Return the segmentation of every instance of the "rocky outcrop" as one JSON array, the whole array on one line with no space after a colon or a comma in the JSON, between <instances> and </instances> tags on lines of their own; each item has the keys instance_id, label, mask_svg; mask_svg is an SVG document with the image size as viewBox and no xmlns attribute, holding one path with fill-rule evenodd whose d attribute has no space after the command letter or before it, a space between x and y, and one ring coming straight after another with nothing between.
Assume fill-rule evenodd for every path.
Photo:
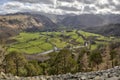
<instances>
[{"instance_id":1,"label":"rocky outcrop","mask_svg":"<svg viewBox=\"0 0 120 80\"><path fill-rule=\"evenodd\" d=\"M0 80L120 80L120 66L116 66L116 67L106 70L103 70L95 72L89 72L83 73L79 72L81 73L71 74L71 73L59 75L48 76L44 76L40 75L42 76L28 77L20 77L14 76L10 74L4 74L2 71L0 75Z\"/></svg>"}]
</instances>

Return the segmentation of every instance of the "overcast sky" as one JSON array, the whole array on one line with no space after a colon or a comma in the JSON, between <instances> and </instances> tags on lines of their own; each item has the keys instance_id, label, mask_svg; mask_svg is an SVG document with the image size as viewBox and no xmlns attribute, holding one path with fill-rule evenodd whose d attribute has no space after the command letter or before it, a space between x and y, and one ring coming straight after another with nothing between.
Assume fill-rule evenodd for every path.
<instances>
[{"instance_id":1,"label":"overcast sky","mask_svg":"<svg viewBox=\"0 0 120 80\"><path fill-rule=\"evenodd\" d=\"M21 12L42 12L46 13L59 14L71 14L69 13L78 14L83 14L87 13L96 14L111 14L109 13L116 14L120 14L120 0L0 0L0 14L12 13Z\"/></svg>"}]
</instances>

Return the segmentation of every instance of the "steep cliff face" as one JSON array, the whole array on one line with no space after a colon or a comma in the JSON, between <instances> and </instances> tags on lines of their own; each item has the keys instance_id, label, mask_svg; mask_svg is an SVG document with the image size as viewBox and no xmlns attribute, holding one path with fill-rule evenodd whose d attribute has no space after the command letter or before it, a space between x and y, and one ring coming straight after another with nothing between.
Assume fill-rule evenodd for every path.
<instances>
[{"instance_id":1,"label":"steep cliff face","mask_svg":"<svg viewBox=\"0 0 120 80\"><path fill-rule=\"evenodd\" d=\"M50 29L52 30L56 28L57 26L56 24L52 22L49 18L46 17L41 15L31 14L13 14L9 15L6 15L0 16L0 37L7 37L15 35L19 33L20 31L24 31L24 30L28 31L32 31L33 33L33 31L46 30L50 30Z\"/></svg>"}]
</instances>

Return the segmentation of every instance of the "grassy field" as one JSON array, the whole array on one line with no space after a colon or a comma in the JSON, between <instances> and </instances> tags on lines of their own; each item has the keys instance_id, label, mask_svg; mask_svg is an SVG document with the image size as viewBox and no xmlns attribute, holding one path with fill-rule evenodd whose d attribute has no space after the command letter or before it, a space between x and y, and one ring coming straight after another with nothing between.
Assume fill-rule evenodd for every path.
<instances>
[{"instance_id":1,"label":"grassy field","mask_svg":"<svg viewBox=\"0 0 120 80\"><path fill-rule=\"evenodd\" d=\"M69 45L74 46L79 46L77 45L81 46L79 45L83 46L85 41L87 41L83 39L83 38L76 33L76 30L72 30L74 31L65 32L67 31L57 32L37 32L33 33L25 32L20 33L18 36L11 38L17 40L17 42L10 44L9 43L8 51L10 52L15 50L25 53L32 54L39 53L53 49L55 45L58 48L63 48ZM97 48L97 45L102 44L107 44L107 42L112 40L113 39L100 35L96 34L83 31L79 30L81 31L77 31L87 39L90 40L91 38L96 37L94 41L96 44L91 45L91 50L93 50Z\"/></svg>"}]
</instances>

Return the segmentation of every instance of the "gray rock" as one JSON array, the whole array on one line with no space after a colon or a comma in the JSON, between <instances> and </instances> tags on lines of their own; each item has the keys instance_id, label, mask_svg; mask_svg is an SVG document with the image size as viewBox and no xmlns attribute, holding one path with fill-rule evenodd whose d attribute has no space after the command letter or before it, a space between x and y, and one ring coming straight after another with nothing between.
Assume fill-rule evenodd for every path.
<instances>
[{"instance_id":1,"label":"gray rock","mask_svg":"<svg viewBox=\"0 0 120 80\"><path fill-rule=\"evenodd\" d=\"M8 78L5 73L1 72L0 74L0 78L3 79L8 79Z\"/></svg>"},{"instance_id":2,"label":"gray rock","mask_svg":"<svg viewBox=\"0 0 120 80\"><path fill-rule=\"evenodd\" d=\"M120 78L116 77L112 77L107 79L105 80L119 80Z\"/></svg>"},{"instance_id":3,"label":"gray rock","mask_svg":"<svg viewBox=\"0 0 120 80\"><path fill-rule=\"evenodd\" d=\"M87 80L87 77L86 76L82 76L81 79L82 80Z\"/></svg>"},{"instance_id":4,"label":"gray rock","mask_svg":"<svg viewBox=\"0 0 120 80\"><path fill-rule=\"evenodd\" d=\"M93 79L96 80L105 80L104 77L97 76Z\"/></svg>"},{"instance_id":5,"label":"gray rock","mask_svg":"<svg viewBox=\"0 0 120 80\"><path fill-rule=\"evenodd\" d=\"M89 72L83 73L79 72L81 73L71 74L71 73L59 75L46 76L40 75L42 76L28 77L22 77L14 76L10 74L4 74L2 71L0 74L0 80L120 80L120 66L118 66L116 67L111 69L98 71L96 72Z\"/></svg>"}]
</instances>

